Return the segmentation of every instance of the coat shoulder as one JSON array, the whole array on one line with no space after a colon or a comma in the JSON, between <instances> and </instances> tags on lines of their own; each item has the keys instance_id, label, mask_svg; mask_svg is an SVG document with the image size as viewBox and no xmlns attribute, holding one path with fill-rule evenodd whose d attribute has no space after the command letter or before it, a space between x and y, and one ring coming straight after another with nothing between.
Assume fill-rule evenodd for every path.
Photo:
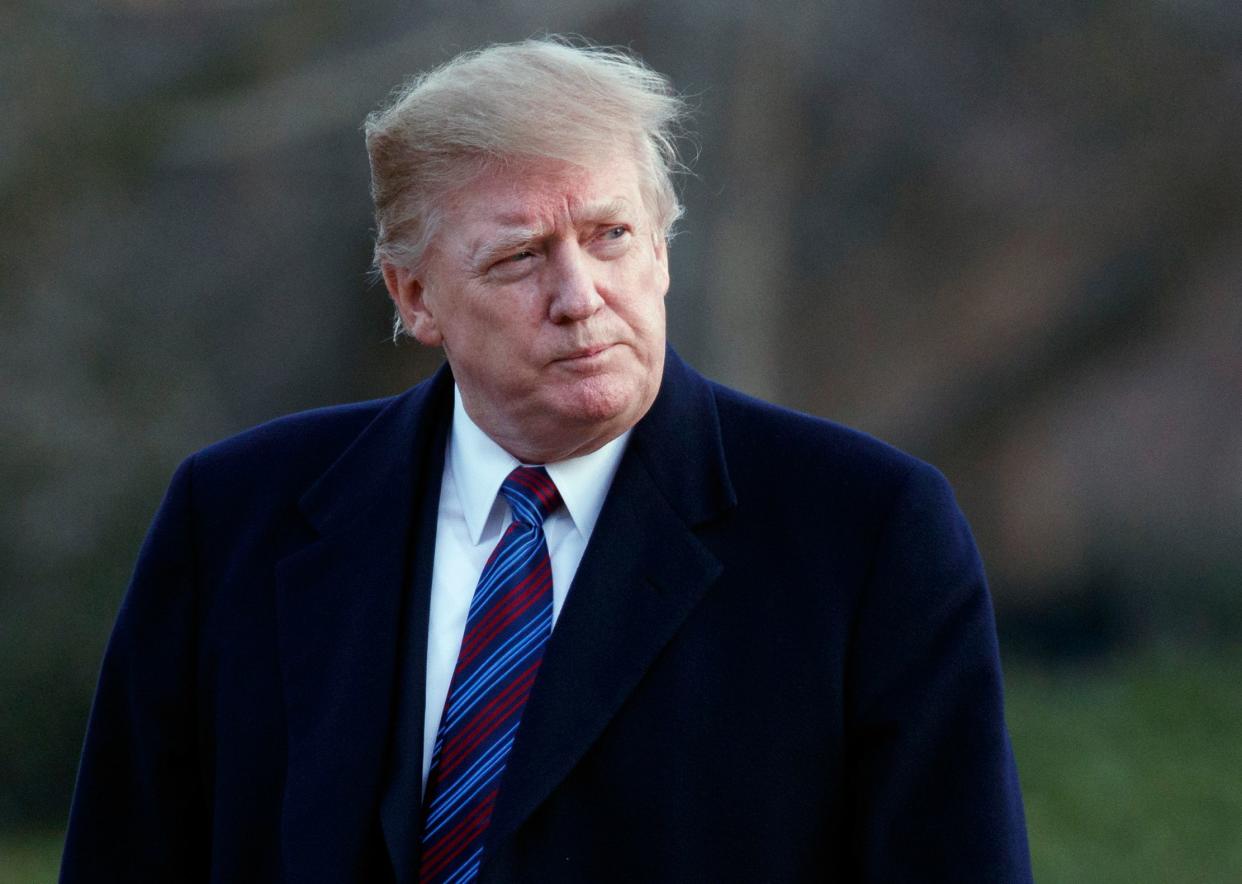
<instances>
[{"instance_id":1,"label":"coat shoulder","mask_svg":"<svg viewBox=\"0 0 1242 884\"><path fill-rule=\"evenodd\" d=\"M812 495L836 494L890 497L917 473L943 481L936 468L899 449L864 432L839 423L766 402L714 382L710 382L719 416L722 440L731 466L744 465L743 472L753 475L752 483L777 483L782 489L801 488ZM734 481L746 484L746 476L734 473Z\"/></svg>"},{"instance_id":2,"label":"coat shoulder","mask_svg":"<svg viewBox=\"0 0 1242 884\"><path fill-rule=\"evenodd\" d=\"M333 463L380 413L394 401L395 397L319 408L279 417L212 444L192 455L196 473L220 478L262 475L268 481L282 477L317 476Z\"/></svg>"},{"instance_id":3,"label":"coat shoulder","mask_svg":"<svg viewBox=\"0 0 1242 884\"><path fill-rule=\"evenodd\" d=\"M388 398L324 407L279 417L207 446L186 459L177 472L192 482L194 509L206 515L247 513L258 520L263 512L291 505L344 455L373 422L400 397Z\"/></svg>"}]
</instances>

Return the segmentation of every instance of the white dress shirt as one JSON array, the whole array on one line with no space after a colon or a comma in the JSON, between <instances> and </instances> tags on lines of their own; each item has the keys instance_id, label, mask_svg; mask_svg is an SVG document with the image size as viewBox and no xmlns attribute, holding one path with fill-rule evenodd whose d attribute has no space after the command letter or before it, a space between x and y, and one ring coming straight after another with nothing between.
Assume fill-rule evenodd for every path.
<instances>
[{"instance_id":1,"label":"white dress shirt","mask_svg":"<svg viewBox=\"0 0 1242 884\"><path fill-rule=\"evenodd\" d=\"M464 633L471 600L486 561L512 519L507 501L499 492L504 479L521 463L484 433L465 412L459 389L454 389L454 409L440 492L430 599L422 781L425 788L438 729ZM547 517L543 526L551 560L554 625L562 607L628 441L630 430L590 454L545 465L565 504Z\"/></svg>"}]
</instances>

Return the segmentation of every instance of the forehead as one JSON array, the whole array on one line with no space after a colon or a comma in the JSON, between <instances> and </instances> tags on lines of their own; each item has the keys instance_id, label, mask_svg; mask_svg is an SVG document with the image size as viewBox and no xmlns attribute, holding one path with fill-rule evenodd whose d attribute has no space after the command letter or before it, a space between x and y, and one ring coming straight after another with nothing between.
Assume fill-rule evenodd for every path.
<instances>
[{"instance_id":1,"label":"forehead","mask_svg":"<svg viewBox=\"0 0 1242 884\"><path fill-rule=\"evenodd\" d=\"M486 165L463 186L449 196L444 205L444 219L449 225L473 228L527 228L545 230L567 222L574 223L592 219L593 215L641 209L642 201L636 164L630 158L619 157L587 166L549 160L512 162Z\"/></svg>"}]
</instances>

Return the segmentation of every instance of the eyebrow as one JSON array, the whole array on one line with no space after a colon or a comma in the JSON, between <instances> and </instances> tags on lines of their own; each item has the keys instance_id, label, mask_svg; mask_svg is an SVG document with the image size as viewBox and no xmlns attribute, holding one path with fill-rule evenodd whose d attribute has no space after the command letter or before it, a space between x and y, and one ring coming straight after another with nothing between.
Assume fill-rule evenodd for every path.
<instances>
[{"instance_id":1,"label":"eyebrow","mask_svg":"<svg viewBox=\"0 0 1242 884\"><path fill-rule=\"evenodd\" d=\"M496 236L475 243L468 253L471 264L476 264L481 260L490 260L546 236L546 228L542 226L529 226L530 216L521 212L498 216L495 221L504 227ZM605 223L625 214L631 207L629 202L621 197L606 201L586 204L570 209L575 225L587 220Z\"/></svg>"}]
</instances>

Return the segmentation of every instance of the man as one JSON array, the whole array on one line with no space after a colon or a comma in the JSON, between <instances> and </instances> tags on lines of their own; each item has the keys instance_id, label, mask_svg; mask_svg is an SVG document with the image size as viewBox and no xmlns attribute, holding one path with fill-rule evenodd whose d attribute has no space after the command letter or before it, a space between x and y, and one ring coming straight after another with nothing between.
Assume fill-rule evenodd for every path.
<instances>
[{"instance_id":1,"label":"man","mask_svg":"<svg viewBox=\"0 0 1242 884\"><path fill-rule=\"evenodd\" d=\"M472 52L417 80L367 123L377 217L377 259L403 328L423 344L444 348L448 366L401 397L287 417L202 451L180 467L144 548L104 663L75 796L62 881L1029 881L1021 802L1004 724L993 619L977 553L946 483L933 469L858 433L750 399L700 378L664 345L669 229L680 211L669 180L678 103L660 77L622 54L533 41Z\"/></svg>"}]
</instances>

